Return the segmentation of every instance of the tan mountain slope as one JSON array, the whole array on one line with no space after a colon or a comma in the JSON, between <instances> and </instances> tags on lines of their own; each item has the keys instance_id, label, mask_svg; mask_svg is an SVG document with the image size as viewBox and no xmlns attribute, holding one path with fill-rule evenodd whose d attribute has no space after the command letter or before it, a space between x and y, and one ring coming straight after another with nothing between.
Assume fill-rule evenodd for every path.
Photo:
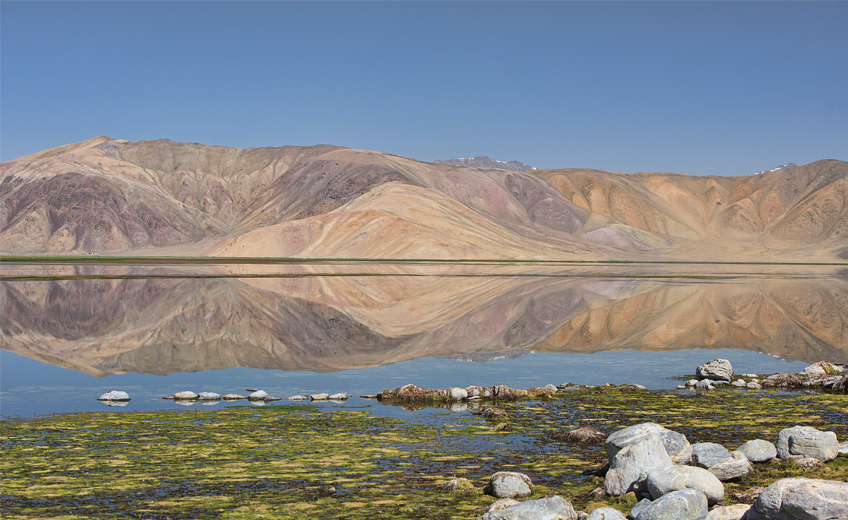
<instances>
[{"instance_id":1,"label":"tan mountain slope","mask_svg":"<svg viewBox=\"0 0 848 520\"><path fill-rule=\"evenodd\" d=\"M622 174L592 170L553 170L534 172L562 193L566 199L578 206L646 231L678 238L691 247L694 241L721 246L732 251L746 245L762 251L775 250L798 250L802 253L827 255L838 254L839 248L848 245L848 162L825 160L803 166L745 177L689 176L659 173Z\"/></svg>"}]
</instances>

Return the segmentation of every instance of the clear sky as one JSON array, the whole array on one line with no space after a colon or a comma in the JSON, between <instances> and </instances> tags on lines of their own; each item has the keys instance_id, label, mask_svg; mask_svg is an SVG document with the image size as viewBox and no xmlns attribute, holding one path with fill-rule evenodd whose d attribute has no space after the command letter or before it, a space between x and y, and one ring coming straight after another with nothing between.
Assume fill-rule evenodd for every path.
<instances>
[{"instance_id":1,"label":"clear sky","mask_svg":"<svg viewBox=\"0 0 848 520\"><path fill-rule=\"evenodd\" d=\"M132 140L166 138L178 141L241 147L328 144L383 151L427 161L484 155L501 160L518 160L540 168L589 167L621 171L666 171L694 174L740 175L791 162L803 164L826 158L848 159L848 2L645 2L344 2L20 2L0 1L0 161L100 135Z\"/></svg>"}]
</instances>

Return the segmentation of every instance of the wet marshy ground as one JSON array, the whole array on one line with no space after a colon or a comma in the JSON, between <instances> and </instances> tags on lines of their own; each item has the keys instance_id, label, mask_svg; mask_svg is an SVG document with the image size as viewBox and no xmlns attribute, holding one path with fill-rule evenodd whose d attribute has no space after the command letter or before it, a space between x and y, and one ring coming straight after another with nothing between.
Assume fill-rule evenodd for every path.
<instances>
[{"instance_id":1,"label":"wet marshy ground","mask_svg":"<svg viewBox=\"0 0 848 520\"><path fill-rule=\"evenodd\" d=\"M648 420L686 434L691 442L718 442L732 450L753 437L775 441L781 428L802 424L836 432L840 442L848 436L848 396L843 394L718 390L705 395L682 391L625 391L614 386L559 395L551 400L483 404L501 408L507 413L490 420L480 415L425 408L412 420L378 417L362 409L322 410L315 407L275 405L259 409L246 406L214 410L196 409L162 412L72 414L0 423L0 493L5 517L194 518L298 518L307 515L320 518L477 518L492 499L480 490L495 470L515 470L528 474L536 485L534 497L558 494L574 502L576 508L588 510L603 504L628 511L636 497L593 499L588 493L603 483L590 473L606 461L601 445L572 445L550 438L552 432L590 426L607 433ZM805 476L835 480L848 479L848 459L840 457L821 468L803 468L789 463L761 464L739 482L726 484L726 503L736 503L735 495L787 476ZM456 477L470 478L477 490L448 492L438 489L439 484Z\"/></svg>"}]
</instances>

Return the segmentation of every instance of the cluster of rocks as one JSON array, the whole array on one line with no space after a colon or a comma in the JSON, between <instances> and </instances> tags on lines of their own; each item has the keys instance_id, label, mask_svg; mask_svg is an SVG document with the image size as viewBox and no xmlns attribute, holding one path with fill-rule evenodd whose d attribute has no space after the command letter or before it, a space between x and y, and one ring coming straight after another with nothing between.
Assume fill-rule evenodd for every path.
<instances>
[{"instance_id":1,"label":"cluster of rocks","mask_svg":"<svg viewBox=\"0 0 848 520\"><path fill-rule=\"evenodd\" d=\"M294 401L304 401L308 400L313 401L325 401L342 402L348 399L349 397L347 393L336 393L334 394L322 393L306 395L297 395L286 398L287 400Z\"/></svg>"},{"instance_id":2,"label":"cluster of rocks","mask_svg":"<svg viewBox=\"0 0 848 520\"><path fill-rule=\"evenodd\" d=\"M802 464L811 459L820 463L831 460L840 454L840 446L834 432L825 432L806 426L797 426L780 431L776 445L764 439L749 440L732 453L720 444L706 442L691 445L683 434L669 430L655 423L644 423L620 430L609 436L604 445L609 461L603 488L606 494L616 496L631 492L645 498L630 511L635 520L654 520L662 518L697 519L740 519L744 513L749 520L770 518L793 519L790 504L785 512L782 503L791 504L801 500L813 507L827 509L841 503L841 513L848 519L848 483L815 480L815 486L827 489L833 500L821 502L819 495L805 495L802 490L810 483L795 479L795 484L780 481L767 488L752 506L739 504L713 512L707 510L724 498L724 481L738 479L752 470L752 463L765 463L777 458L793 459ZM787 488L792 490L795 502L786 502ZM770 510L785 516L768 516ZM824 518L840 518L840 516L825 516Z\"/></svg>"},{"instance_id":3,"label":"cluster of rocks","mask_svg":"<svg viewBox=\"0 0 848 520\"><path fill-rule=\"evenodd\" d=\"M714 359L696 368L696 377L687 381L684 385L677 386L678 389L692 388L696 390L715 390L717 386L726 385L754 390L766 388L793 389L819 387L825 390L840 391L848 391L848 375L838 375L846 371L845 367L824 361L817 362L809 366L800 374L781 373L772 375L760 380L756 374L744 374L738 378L734 373L731 363L725 359Z\"/></svg>"},{"instance_id":4,"label":"cluster of rocks","mask_svg":"<svg viewBox=\"0 0 848 520\"><path fill-rule=\"evenodd\" d=\"M440 389L430 389L422 388L412 384L409 384L393 390L384 390L375 395L378 400L442 402L443 403L489 399L510 401L522 398L552 397L558 390L556 386L550 385L523 390L510 388L506 385L494 385L490 387L485 387L473 385L465 388L454 387L446 390Z\"/></svg>"},{"instance_id":5,"label":"cluster of rocks","mask_svg":"<svg viewBox=\"0 0 848 520\"><path fill-rule=\"evenodd\" d=\"M251 393L246 396L239 394L227 394L223 396L213 392L204 392L196 393L192 391L183 391L177 392L172 396L166 396L162 399L173 400L179 404L193 403L198 401L208 403L213 403L222 400L229 401L233 401L245 399L254 403L262 403L281 400L281 398L273 397L263 390L257 389L248 389L247 391Z\"/></svg>"},{"instance_id":6,"label":"cluster of rocks","mask_svg":"<svg viewBox=\"0 0 848 520\"><path fill-rule=\"evenodd\" d=\"M630 510L629 518L636 520L814 520L848 518L848 482L793 478L779 480L763 490L752 504L716 506L724 497L724 481L737 479L752 470L752 463L763 463L778 459L829 461L841 454L848 455L848 442L839 445L834 433L803 426L781 430L775 445L764 439L749 440L732 453L717 443L690 444L686 436L655 423L644 423L619 430L609 436L604 445L609 460L602 493L619 496L632 492L644 498ZM589 514L575 510L570 502L558 496L521 502L514 498L532 495L534 486L530 477L522 473L502 471L492 475L482 492L501 499L492 503L480 520L514 520L521 519L544 520L627 520L621 512L607 507L597 508ZM470 481L460 478L441 484L440 489L470 491L475 489Z\"/></svg>"}]
</instances>

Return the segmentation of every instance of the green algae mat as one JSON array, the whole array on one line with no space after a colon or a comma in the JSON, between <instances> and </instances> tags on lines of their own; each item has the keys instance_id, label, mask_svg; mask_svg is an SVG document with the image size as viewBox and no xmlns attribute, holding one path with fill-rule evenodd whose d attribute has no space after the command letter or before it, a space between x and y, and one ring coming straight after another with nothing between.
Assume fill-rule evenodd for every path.
<instances>
[{"instance_id":1,"label":"green algae mat","mask_svg":"<svg viewBox=\"0 0 848 520\"><path fill-rule=\"evenodd\" d=\"M686 434L691 442L718 442L732 450L753 437L775 441L780 429L800 424L835 431L840 441L848 437L848 395L723 391L701 394L667 391L632 391L614 387L565 394L550 400L495 404L504 412L487 419L482 415L427 408L409 421L379 417L359 408L324 411L317 407L279 406L157 412L75 414L21 421L0 421L0 501L4 518L390 518L475 519L496 499L482 494L482 487L496 470L526 472L535 482L534 497L561 495L586 512L603 504L627 511L637 501L632 494L617 499L590 493L604 482L592 473L606 462L601 445L566 444L550 434L589 425L606 433L649 420ZM725 504L743 501L747 490L791 475L848 481L848 459L841 457L819 468L803 468L788 462L759 465L739 482L726 484ZM477 487L472 490L444 491L438 485L457 477L467 478Z\"/></svg>"}]
</instances>

